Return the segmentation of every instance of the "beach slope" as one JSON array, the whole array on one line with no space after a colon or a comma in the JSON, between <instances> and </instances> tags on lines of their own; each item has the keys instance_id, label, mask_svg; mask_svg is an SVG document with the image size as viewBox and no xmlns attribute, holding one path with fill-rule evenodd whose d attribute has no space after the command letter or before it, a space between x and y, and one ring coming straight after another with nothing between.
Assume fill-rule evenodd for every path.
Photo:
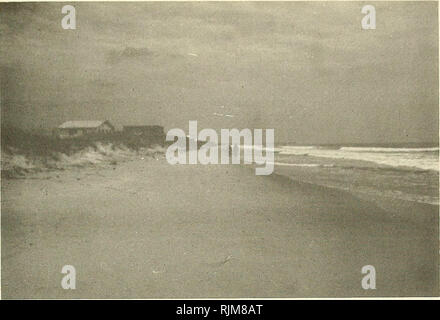
<instances>
[{"instance_id":1,"label":"beach slope","mask_svg":"<svg viewBox=\"0 0 440 320\"><path fill-rule=\"evenodd\" d=\"M345 192L299 182L279 175L255 176L254 170L241 166L211 165L188 165L172 166L164 161L138 159L112 167L75 169L42 174L31 178L2 181L2 298L109 298L306 297L438 296L438 206L409 203L405 212L394 212ZM361 268L370 264L376 268L376 290L364 290L361 285L362 277ZM61 286L63 265L73 265L76 270L76 290L64 290Z\"/></svg>"}]
</instances>

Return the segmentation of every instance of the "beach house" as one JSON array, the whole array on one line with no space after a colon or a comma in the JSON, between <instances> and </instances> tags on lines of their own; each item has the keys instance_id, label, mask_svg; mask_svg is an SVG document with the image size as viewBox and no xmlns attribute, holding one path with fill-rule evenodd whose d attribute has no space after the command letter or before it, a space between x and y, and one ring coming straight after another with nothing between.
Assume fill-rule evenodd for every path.
<instances>
[{"instance_id":1,"label":"beach house","mask_svg":"<svg viewBox=\"0 0 440 320\"><path fill-rule=\"evenodd\" d=\"M124 136L133 139L138 139L147 142L152 143L163 144L165 140L165 135L163 127L158 125L125 125L122 132Z\"/></svg>"},{"instance_id":2,"label":"beach house","mask_svg":"<svg viewBox=\"0 0 440 320\"><path fill-rule=\"evenodd\" d=\"M67 138L73 138L91 135L105 134L109 134L114 132L115 130L114 126L110 122L106 120L99 120L97 121L69 121L65 122L59 126L56 130L56 134L60 139Z\"/></svg>"}]
</instances>

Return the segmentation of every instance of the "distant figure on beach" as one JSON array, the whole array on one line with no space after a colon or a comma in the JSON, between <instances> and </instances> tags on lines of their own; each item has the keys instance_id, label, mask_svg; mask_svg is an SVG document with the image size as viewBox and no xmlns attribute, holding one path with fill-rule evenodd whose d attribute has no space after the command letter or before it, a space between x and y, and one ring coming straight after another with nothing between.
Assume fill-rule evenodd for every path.
<instances>
[{"instance_id":1,"label":"distant figure on beach","mask_svg":"<svg viewBox=\"0 0 440 320\"><path fill-rule=\"evenodd\" d=\"M239 153L239 148L237 144L234 144L233 149L231 153L236 157Z\"/></svg>"}]
</instances>

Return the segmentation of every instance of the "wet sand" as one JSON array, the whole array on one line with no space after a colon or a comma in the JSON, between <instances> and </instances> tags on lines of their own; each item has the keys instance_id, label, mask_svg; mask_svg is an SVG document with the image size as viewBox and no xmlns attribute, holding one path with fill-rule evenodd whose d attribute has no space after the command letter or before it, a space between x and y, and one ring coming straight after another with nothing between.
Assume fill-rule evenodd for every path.
<instances>
[{"instance_id":1,"label":"wet sand","mask_svg":"<svg viewBox=\"0 0 440 320\"><path fill-rule=\"evenodd\" d=\"M438 296L439 270L438 206L401 202L397 211L376 202L360 199L346 192L300 182L278 175L256 176L252 168L233 165L188 165L172 166L164 161L138 159L112 167L75 169L41 174L28 179L2 180L2 298L111 298L304 297ZM76 290L64 290L61 286L63 265L73 265L77 270ZM374 265L377 275L376 290L363 290L361 268L365 265Z\"/></svg>"}]
</instances>

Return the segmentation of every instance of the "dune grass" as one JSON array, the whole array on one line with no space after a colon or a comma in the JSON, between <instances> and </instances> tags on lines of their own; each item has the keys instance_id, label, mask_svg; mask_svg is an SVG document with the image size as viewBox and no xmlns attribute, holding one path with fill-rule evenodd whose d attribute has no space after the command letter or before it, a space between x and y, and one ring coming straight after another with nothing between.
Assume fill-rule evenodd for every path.
<instances>
[{"instance_id":1,"label":"dune grass","mask_svg":"<svg viewBox=\"0 0 440 320\"><path fill-rule=\"evenodd\" d=\"M152 139L129 136L125 135L121 132L116 132L112 134L102 135L92 135L78 138L66 139L60 139L56 136L50 134L16 128L7 127L2 129L1 140L2 162L1 168L3 178L11 178L23 175L30 172L52 169L64 169L70 166L75 166L79 167L87 165L94 165L103 162L114 164L124 158L132 156L141 151L147 156L155 156L163 152L163 147L157 144L157 139Z\"/></svg>"}]
</instances>

